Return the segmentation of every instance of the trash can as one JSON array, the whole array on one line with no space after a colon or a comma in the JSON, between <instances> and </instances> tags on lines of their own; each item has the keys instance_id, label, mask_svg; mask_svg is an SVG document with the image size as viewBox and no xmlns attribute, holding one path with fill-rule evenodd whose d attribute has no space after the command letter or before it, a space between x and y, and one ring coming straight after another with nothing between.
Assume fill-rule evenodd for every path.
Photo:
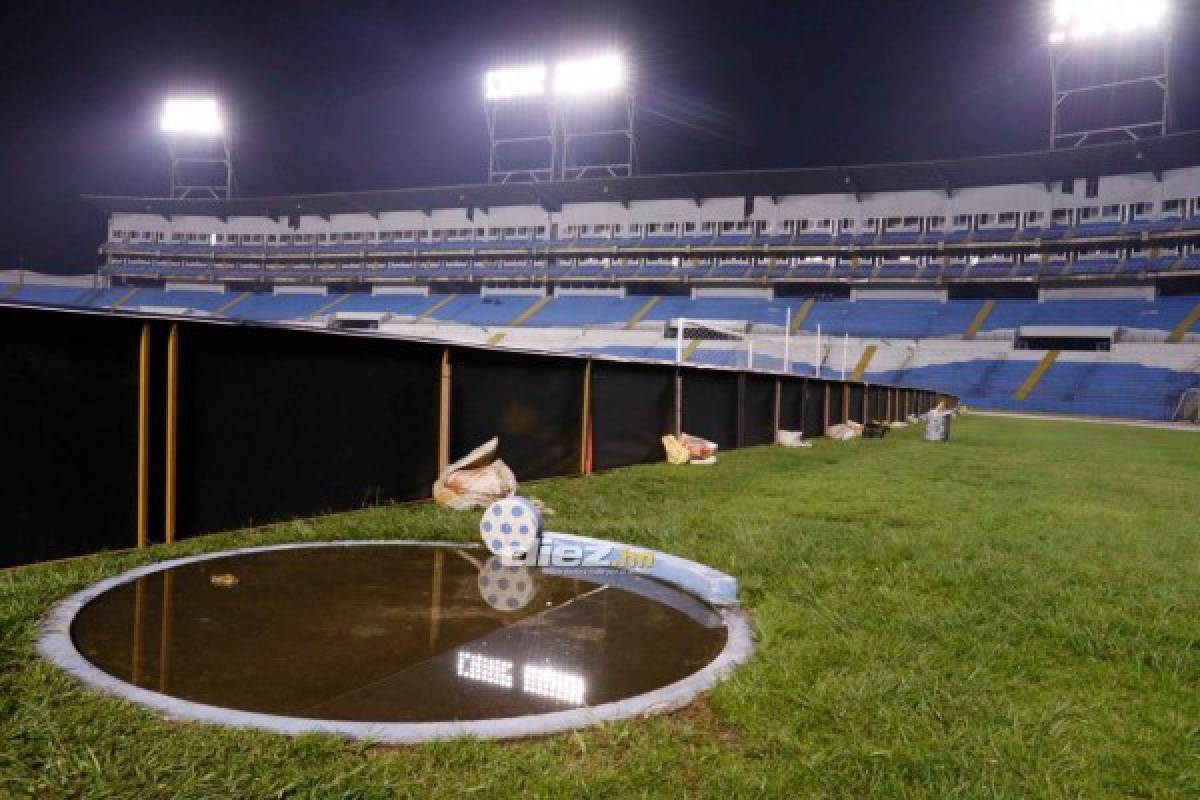
<instances>
[{"instance_id":1,"label":"trash can","mask_svg":"<svg viewBox=\"0 0 1200 800\"><path fill-rule=\"evenodd\" d=\"M933 442L944 442L950 440L952 413L935 409L929 412L926 416L925 440Z\"/></svg>"}]
</instances>

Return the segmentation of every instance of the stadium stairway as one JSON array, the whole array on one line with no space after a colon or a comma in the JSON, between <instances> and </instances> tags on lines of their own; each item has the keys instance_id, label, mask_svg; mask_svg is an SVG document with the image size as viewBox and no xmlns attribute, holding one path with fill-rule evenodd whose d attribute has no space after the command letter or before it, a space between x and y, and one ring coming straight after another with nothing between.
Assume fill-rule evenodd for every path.
<instances>
[{"instance_id":1,"label":"stadium stairway","mask_svg":"<svg viewBox=\"0 0 1200 800\"><path fill-rule=\"evenodd\" d=\"M246 292L238 295L216 309L215 314L222 315L228 314L234 308L249 299L252 293Z\"/></svg>"},{"instance_id":2,"label":"stadium stairway","mask_svg":"<svg viewBox=\"0 0 1200 800\"><path fill-rule=\"evenodd\" d=\"M996 304L995 299L989 299L984 302L964 333L963 338L969 340L973 340L983 326L994 309Z\"/></svg>"},{"instance_id":3,"label":"stadium stairway","mask_svg":"<svg viewBox=\"0 0 1200 800\"><path fill-rule=\"evenodd\" d=\"M877 345L869 344L864 349L851 375L851 380L856 382L862 380L868 369L870 364L878 349Z\"/></svg>"},{"instance_id":4,"label":"stadium stairway","mask_svg":"<svg viewBox=\"0 0 1200 800\"><path fill-rule=\"evenodd\" d=\"M309 320L326 315L349 300L351 294L341 294L330 300L319 308L308 315L303 319Z\"/></svg>"},{"instance_id":5,"label":"stadium stairway","mask_svg":"<svg viewBox=\"0 0 1200 800\"><path fill-rule=\"evenodd\" d=\"M539 299L531 306L523 311L509 323L509 327L520 327L554 300L553 295L548 295Z\"/></svg>"},{"instance_id":6,"label":"stadium stairway","mask_svg":"<svg viewBox=\"0 0 1200 800\"><path fill-rule=\"evenodd\" d=\"M1023 401L1030 395L1061 354L1060 350L1051 350L1046 353L1038 364L1030 373L1020 387L1013 394L1014 400Z\"/></svg>"},{"instance_id":7,"label":"stadium stairway","mask_svg":"<svg viewBox=\"0 0 1200 800\"><path fill-rule=\"evenodd\" d=\"M626 329L633 329L650 313L661 298L657 296L655 296L648 299L634 315L630 317L626 324Z\"/></svg>"},{"instance_id":8,"label":"stadium stairway","mask_svg":"<svg viewBox=\"0 0 1200 800\"><path fill-rule=\"evenodd\" d=\"M1200 302L1197 302L1187 316L1182 319L1169 335L1167 339L1167 343L1177 343L1181 342L1183 338L1200 320Z\"/></svg>"}]
</instances>

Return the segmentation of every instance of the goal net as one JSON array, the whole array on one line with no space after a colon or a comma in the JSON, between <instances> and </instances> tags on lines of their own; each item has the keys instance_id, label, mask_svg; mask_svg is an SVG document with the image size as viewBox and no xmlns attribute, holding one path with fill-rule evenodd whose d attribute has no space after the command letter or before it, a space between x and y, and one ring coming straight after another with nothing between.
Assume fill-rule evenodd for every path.
<instances>
[{"instance_id":1,"label":"goal net","mask_svg":"<svg viewBox=\"0 0 1200 800\"><path fill-rule=\"evenodd\" d=\"M1184 422L1188 422L1200 424L1200 389L1190 389L1183 392L1178 403L1174 417L1174 421Z\"/></svg>"},{"instance_id":2,"label":"goal net","mask_svg":"<svg viewBox=\"0 0 1200 800\"><path fill-rule=\"evenodd\" d=\"M776 371L784 369L784 336L755 335L751 324L745 321L701 320L686 318L676 318L668 321L665 328L665 336L673 343L676 362Z\"/></svg>"}]
</instances>

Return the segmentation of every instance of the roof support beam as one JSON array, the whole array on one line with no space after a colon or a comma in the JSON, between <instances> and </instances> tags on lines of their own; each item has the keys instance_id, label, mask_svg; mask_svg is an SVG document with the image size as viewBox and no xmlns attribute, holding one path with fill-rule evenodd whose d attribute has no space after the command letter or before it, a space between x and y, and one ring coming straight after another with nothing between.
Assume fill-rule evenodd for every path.
<instances>
[{"instance_id":1,"label":"roof support beam","mask_svg":"<svg viewBox=\"0 0 1200 800\"><path fill-rule=\"evenodd\" d=\"M855 197L856 202L861 202L863 193L861 187L849 170L842 169L843 181L846 186L848 191Z\"/></svg>"},{"instance_id":2,"label":"roof support beam","mask_svg":"<svg viewBox=\"0 0 1200 800\"><path fill-rule=\"evenodd\" d=\"M1137 140L1136 145L1138 159L1144 162L1147 166L1157 182L1161 183L1163 178L1163 171L1146 151L1142 140Z\"/></svg>"},{"instance_id":3,"label":"roof support beam","mask_svg":"<svg viewBox=\"0 0 1200 800\"><path fill-rule=\"evenodd\" d=\"M935 163L934 168L935 173L938 177L942 185L942 189L948 198L953 198L956 188L952 181L941 167Z\"/></svg>"}]
</instances>

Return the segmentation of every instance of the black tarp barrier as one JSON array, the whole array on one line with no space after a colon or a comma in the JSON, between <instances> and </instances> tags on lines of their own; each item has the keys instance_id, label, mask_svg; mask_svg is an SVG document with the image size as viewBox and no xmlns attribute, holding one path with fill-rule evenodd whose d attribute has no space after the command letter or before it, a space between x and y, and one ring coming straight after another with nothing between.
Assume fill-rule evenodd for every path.
<instances>
[{"instance_id":1,"label":"black tarp barrier","mask_svg":"<svg viewBox=\"0 0 1200 800\"><path fill-rule=\"evenodd\" d=\"M828 420L830 425L839 424L846 421L844 399L845 385L831 381L826 384L829 390L829 415Z\"/></svg>"},{"instance_id":2,"label":"black tarp barrier","mask_svg":"<svg viewBox=\"0 0 1200 800\"><path fill-rule=\"evenodd\" d=\"M775 414L776 378L768 375L746 374L745 379L743 401L743 434L742 445L746 447L758 446L773 443L775 436L774 420Z\"/></svg>"},{"instance_id":3,"label":"black tarp barrier","mask_svg":"<svg viewBox=\"0 0 1200 800\"><path fill-rule=\"evenodd\" d=\"M723 450L736 449L738 428L738 374L731 371L708 371L693 369L683 369L683 432L701 437L714 442Z\"/></svg>"},{"instance_id":4,"label":"black tarp barrier","mask_svg":"<svg viewBox=\"0 0 1200 800\"><path fill-rule=\"evenodd\" d=\"M849 394L848 419L861 423L868 422L864 418L864 396L867 388L861 384L848 384L847 389Z\"/></svg>"},{"instance_id":5,"label":"black tarp barrier","mask_svg":"<svg viewBox=\"0 0 1200 800\"><path fill-rule=\"evenodd\" d=\"M674 431L675 370L649 365L596 361L592 365L591 391L592 469L600 470L664 460L664 452L661 437Z\"/></svg>"},{"instance_id":6,"label":"black tarp barrier","mask_svg":"<svg viewBox=\"0 0 1200 800\"><path fill-rule=\"evenodd\" d=\"M781 387L780 408L780 428L784 430L803 432L805 436L813 436L808 431L805 424L805 400L807 381L801 378L782 379Z\"/></svg>"},{"instance_id":7,"label":"black tarp barrier","mask_svg":"<svg viewBox=\"0 0 1200 800\"><path fill-rule=\"evenodd\" d=\"M513 470L519 481L574 474L581 472L584 359L455 348L451 348L452 392L450 426L450 460L455 460L496 435L500 440L500 456Z\"/></svg>"},{"instance_id":8,"label":"black tarp barrier","mask_svg":"<svg viewBox=\"0 0 1200 800\"><path fill-rule=\"evenodd\" d=\"M345 336L308 336L292 331L263 328L187 325L180 332L179 494L178 529L183 536L389 502L428 497L436 474L440 349L425 345Z\"/></svg>"},{"instance_id":9,"label":"black tarp barrier","mask_svg":"<svg viewBox=\"0 0 1200 800\"><path fill-rule=\"evenodd\" d=\"M840 382L706 368L592 359L590 389L585 391L589 359L439 344L380 336L159 316L0 306L0 436L6 456L0 469L0 497L6 516L0 567L138 545L138 496L145 499L148 540L161 543L169 530L168 498L175 498L175 535L179 537L429 496L442 446L452 460L495 435L501 439L500 453L522 480L580 473L584 464L585 397L590 400L591 468L604 469L662 459L661 436L676 427L675 375L682 374L682 429L715 441L723 449L771 442L775 423L775 383L780 381L780 426L813 437L823 435L827 403L831 422L842 420L843 392ZM169 447L168 363L178 363L176 449ZM913 390L913 411L927 410L943 396ZM139 436L139 398L147 396L145 439ZM144 494L139 492L139 449L147 453ZM141 342L146 341L148 380L141 382ZM177 331L177 362L171 358L171 330Z\"/></svg>"},{"instance_id":10,"label":"black tarp barrier","mask_svg":"<svg viewBox=\"0 0 1200 800\"><path fill-rule=\"evenodd\" d=\"M826 382L815 378L806 380L804 387L803 432L806 437L813 438L824 436L825 428L826 398Z\"/></svg>"},{"instance_id":11,"label":"black tarp barrier","mask_svg":"<svg viewBox=\"0 0 1200 800\"><path fill-rule=\"evenodd\" d=\"M4 516L0 541L0 568L135 545L137 507L139 344L143 322L132 319L111 319L8 308L0 316L0 504Z\"/></svg>"}]
</instances>

